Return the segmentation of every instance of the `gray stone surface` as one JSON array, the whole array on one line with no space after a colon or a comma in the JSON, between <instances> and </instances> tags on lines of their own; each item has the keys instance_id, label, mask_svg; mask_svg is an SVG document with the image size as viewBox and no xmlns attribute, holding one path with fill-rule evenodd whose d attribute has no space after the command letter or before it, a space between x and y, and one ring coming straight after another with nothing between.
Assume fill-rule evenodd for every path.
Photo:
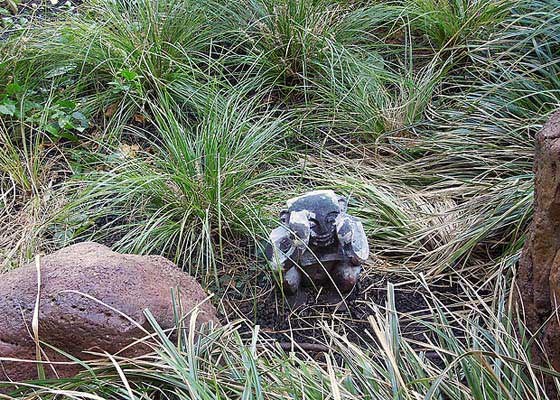
<instances>
[{"instance_id":1,"label":"gray stone surface","mask_svg":"<svg viewBox=\"0 0 560 400\"><path fill-rule=\"evenodd\" d=\"M338 289L344 292L350 291L358 281L361 265L369 258L369 246L362 224L358 219L346 213L346 199L337 195L331 190L320 190L307 193L287 201L287 209L281 212L282 225L272 231L270 235L267 256L273 268L281 273L285 291L292 295L297 292L301 283L310 283L314 285L334 284Z\"/></svg>"}]
</instances>

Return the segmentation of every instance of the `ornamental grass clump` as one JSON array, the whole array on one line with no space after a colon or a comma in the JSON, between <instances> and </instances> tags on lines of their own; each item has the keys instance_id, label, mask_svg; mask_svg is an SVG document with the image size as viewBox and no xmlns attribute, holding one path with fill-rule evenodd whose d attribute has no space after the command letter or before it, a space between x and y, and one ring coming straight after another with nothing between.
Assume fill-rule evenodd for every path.
<instances>
[{"instance_id":1,"label":"ornamental grass clump","mask_svg":"<svg viewBox=\"0 0 560 400\"><path fill-rule=\"evenodd\" d=\"M123 154L122 149L99 166L100 171L81 176L76 185L86 187L78 191L68 210L68 214L85 213L93 225L79 236L95 237L99 240L114 238L114 248L130 252L164 254L192 273L203 277L214 276L215 258L224 242L235 241L235 235L239 234L247 240L258 241L263 228L260 210L273 187L277 187L289 170L279 168L285 153L279 143L288 126L282 118L275 118L273 109L254 113L254 104L245 100L232 89L230 93L217 93L215 97L208 98L205 107L197 110L197 116L179 111L172 102L155 105L154 133L131 131L131 135L142 135L143 147L133 154Z\"/></svg>"}]
</instances>

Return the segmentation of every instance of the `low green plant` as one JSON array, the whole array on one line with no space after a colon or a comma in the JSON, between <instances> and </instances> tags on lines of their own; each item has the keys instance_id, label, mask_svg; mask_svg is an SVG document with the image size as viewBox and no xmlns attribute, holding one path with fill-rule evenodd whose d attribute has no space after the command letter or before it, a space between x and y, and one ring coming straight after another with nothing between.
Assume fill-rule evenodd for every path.
<instances>
[{"instance_id":1,"label":"low green plant","mask_svg":"<svg viewBox=\"0 0 560 400\"><path fill-rule=\"evenodd\" d=\"M112 238L115 247L124 251L165 254L195 275L209 278L215 275L215 263L224 242L231 240L233 233L240 233L254 241L263 230L260 209L272 186L277 185L290 169L283 170L279 168L281 158L286 154L278 144L288 127L283 118L275 118L272 110L254 114L254 105L232 92L225 96L221 93L207 99L206 107L199 110L198 119L193 123L191 114L179 112L172 102L151 105L156 114L154 121L155 135L146 136L146 132L136 131L128 132L141 136L145 146L133 154L120 153L116 158L112 152L103 163L96 168L102 171L81 176L78 185L87 182L86 188L77 192L69 213L87 215L90 221L107 221L90 233L100 240Z\"/></svg>"},{"instance_id":2,"label":"low green plant","mask_svg":"<svg viewBox=\"0 0 560 400\"><path fill-rule=\"evenodd\" d=\"M331 122L330 128L336 133L346 134L350 133L376 140L382 134L401 132L423 119L425 110L431 103L443 78L445 69L435 58L431 64L416 69L412 60L408 60L409 64L392 65L379 54L371 54L364 58L357 54L344 52L341 54L333 55L324 66L323 75L316 83L316 96L309 111L311 120L316 121L325 130L324 122Z\"/></svg>"},{"instance_id":3,"label":"low green plant","mask_svg":"<svg viewBox=\"0 0 560 400\"><path fill-rule=\"evenodd\" d=\"M411 25L426 35L437 49L450 48L455 48L486 39L499 25L507 17L508 11L516 1L490 0L406 0L403 6L407 15L411 18Z\"/></svg>"},{"instance_id":4,"label":"low green plant","mask_svg":"<svg viewBox=\"0 0 560 400\"><path fill-rule=\"evenodd\" d=\"M64 174L65 164L59 149L46 134L37 130L24 121L7 121L0 117L0 223L4 228L0 234L0 273L20 265L33 257L38 251L49 248L44 234L54 214L59 211L64 198L61 193L55 193L56 180Z\"/></svg>"},{"instance_id":5,"label":"low green plant","mask_svg":"<svg viewBox=\"0 0 560 400\"><path fill-rule=\"evenodd\" d=\"M223 45L233 49L232 62L248 66L269 89L281 90L288 94L295 89L298 95L307 91L307 77L312 74L313 64L320 61L333 45L334 37L338 29L338 21L346 12L345 8L333 1L271 0L255 0L257 1L241 2L229 1L216 6L219 11L219 16L230 37Z\"/></svg>"},{"instance_id":6,"label":"low green plant","mask_svg":"<svg viewBox=\"0 0 560 400\"><path fill-rule=\"evenodd\" d=\"M27 125L29 129L47 133L51 140L55 141L63 138L74 141L78 139L77 134L84 132L90 125L88 119L79 109L77 103L71 100L54 99L54 87L46 94L27 90L16 82L7 85L4 92L0 94L0 115L14 125L23 124Z\"/></svg>"},{"instance_id":7,"label":"low green plant","mask_svg":"<svg viewBox=\"0 0 560 400\"><path fill-rule=\"evenodd\" d=\"M205 83L207 77L201 68L206 65L212 37L209 23L204 18L204 5L188 0L173 0L157 2L143 1L128 3L101 0L86 4L79 13L66 15L64 20L44 24L43 29L31 31L25 39L25 51L18 58L17 65L32 62L35 66L34 77L42 83L56 77L63 76L73 84L72 96L64 100L75 101L79 99L83 106L81 113L104 120L105 131L117 138L123 124L129 123L135 114L149 112L150 101L156 98L161 88L176 81Z\"/></svg>"}]
</instances>

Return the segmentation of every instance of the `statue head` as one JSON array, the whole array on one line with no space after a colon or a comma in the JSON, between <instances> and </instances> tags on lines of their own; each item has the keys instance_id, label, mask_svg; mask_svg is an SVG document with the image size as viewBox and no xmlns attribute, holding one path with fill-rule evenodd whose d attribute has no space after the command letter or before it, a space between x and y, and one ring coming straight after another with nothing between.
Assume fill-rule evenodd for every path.
<instances>
[{"instance_id":1,"label":"statue head","mask_svg":"<svg viewBox=\"0 0 560 400\"><path fill-rule=\"evenodd\" d=\"M283 223L304 243L309 242L312 246L322 247L329 246L336 241L336 221L338 216L346 211L346 202L344 198L338 196L331 190L319 190L310 192L287 201L287 210L281 211L281 218Z\"/></svg>"}]
</instances>

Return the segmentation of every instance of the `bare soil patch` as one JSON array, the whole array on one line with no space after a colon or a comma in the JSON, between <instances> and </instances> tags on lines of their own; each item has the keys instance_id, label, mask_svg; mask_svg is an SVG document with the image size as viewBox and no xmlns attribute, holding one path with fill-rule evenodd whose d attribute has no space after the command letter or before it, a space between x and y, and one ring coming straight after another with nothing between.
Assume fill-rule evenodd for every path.
<instances>
[{"instance_id":1,"label":"bare soil patch","mask_svg":"<svg viewBox=\"0 0 560 400\"><path fill-rule=\"evenodd\" d=\"M321 348L314 349L315 345L328 343L328 338L324 337L326 331L322 328L325 324L357 345L368 345L376 342L369 319L374 314L376 309L383 311L387 304L387 285L390 281L396 286L395 295L395 305L402 333L407 337L421 340L427 332L420 321L430 318L431 312L426 301L427 291L413 283L399 282L394 276L372 273L362 276L359 282L351 293L342 296L332 287L315 288L306 286L295 296L283 297L279 289L263 275L259 280L265 289L252 298L226 292L223 296L223 303L228 316L222 316L223 323L242 317L248 321L245 332L249 335L251 324L259 325L261 332L267 333L271 340L281 343L284 348L299 345L312 352ZM432 295L436 293L439 299L450 308L459 309L463 307L460 298L461 289L455 284L430 287Z\"/></svg>"}]
</instances>

